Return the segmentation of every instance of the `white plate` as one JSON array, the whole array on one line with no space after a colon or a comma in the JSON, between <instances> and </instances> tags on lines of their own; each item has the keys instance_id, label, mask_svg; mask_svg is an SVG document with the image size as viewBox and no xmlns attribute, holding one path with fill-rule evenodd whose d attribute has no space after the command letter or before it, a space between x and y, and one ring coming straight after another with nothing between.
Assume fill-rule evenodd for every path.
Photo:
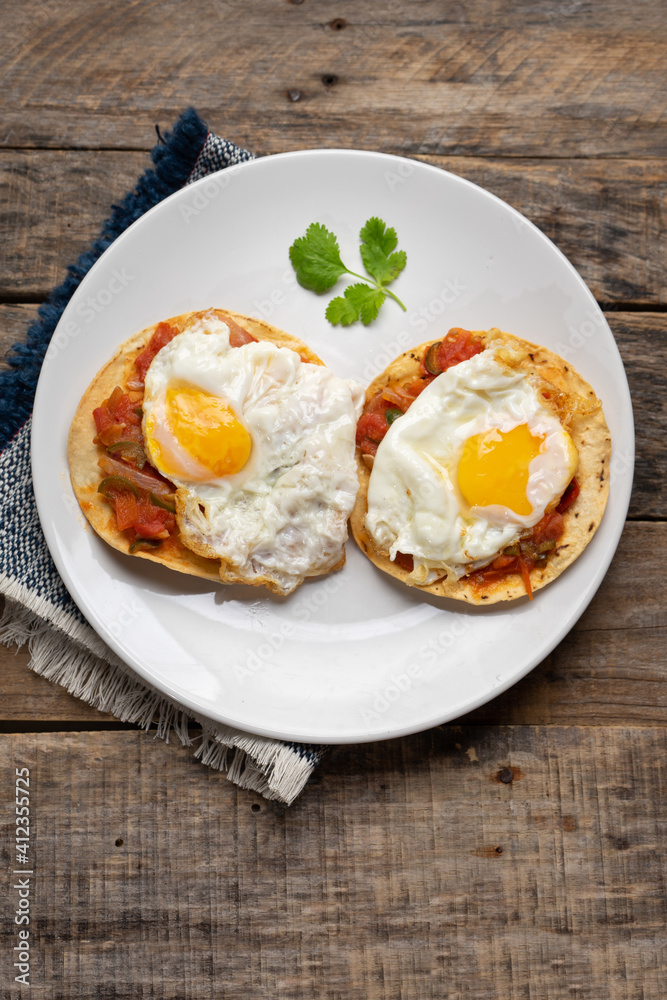
<instances>
[{"instance_id":1,"label":"white plate","mask_svg":"<svg viewBox=\"0 0 667 1000\"><path fill-rule=\"evenodd\" d=\"M607 570L623 526L630 495L634 445L631 404L624 370L612 335L590 292L564 256L528 221L497 198L465 180L419 162L369 152L326 150L281 154L228 169L180 191L145 215L111 246L87 276L65 311L41 374L34 411L33 446L35 494L47 542L68 589L90 623L121 658L159 689L202 714L254 733L313 742L351 742L393 737L436 725L476 707L516 682L553 649L585 610ZM215 585L120 555L86 529L67 477L66 439L74 408L93 376L128 336L162 318L211 305L263 317L307 342L336 373L368 383L399 352L454 327L500 327L568 357L602 398L614 445L610 501L601 526L581 558L536 597L482 610L420 595L377 571L349 541L345 570L302 586L291 597L279 599L260 589ZM409 264L392 287L408 307L405 314L389 299L372 327L333 328L323 319L326 303L345 283L321 298L297 286L288 258L288 246L316 219L337 233L345 263L359 270L358 231L372 214L396 228Z\"/></svg>"}]
</instances>

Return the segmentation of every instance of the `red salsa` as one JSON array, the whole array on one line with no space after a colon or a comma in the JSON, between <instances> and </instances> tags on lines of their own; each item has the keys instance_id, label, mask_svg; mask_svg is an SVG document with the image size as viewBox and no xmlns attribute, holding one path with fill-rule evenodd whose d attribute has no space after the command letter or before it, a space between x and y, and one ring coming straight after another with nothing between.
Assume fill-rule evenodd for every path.
<instances>
[{"instance_id":1,"label":"red salsa","mask_svg":"<svg viewBox=\"0 0 667 1000\"><path fill-rule=\"evenodd\" d=\"M98 462L104 477L98 487L115 512L117 527L130 540L130 552L158 547L164 540L177 533L173 485L152 466L145 451L141 424L145 376L156 354L180 332L178 328L166 322L161 322L157 326L148 343L134 361L134 372L128 381L128 392L116 387L109 398L92 411L97 433L93 442L106 450ZM230 330L230 347L240 347L257 339L228 317L223 317Z\"/></svg>"},{"instance_id":2,"label":"red salsa","mask_svg":"<svg viewBox=\"0 0 667 1000\"><path fill-rule=\"evenodd\" d=\"M472 332L459 328L452 328L443 339L430 345L420 360L420 375L407 384L386 387L368 401L357 425L356 443L363 454L374 456L391 423L407 411L414 400L438 375L481 352L484 344ZM489 565L471 572L465 579L479 587L502 579L509 574L521 574L528 594L532 598L530 571L537 566L545 566L551 551L555 549L564 529L562 514L576 499L579 494L578 482L572 479L555 510L543 517L527 536L502 551ZM412 555L398 552L395 559L396 564L408 572L412 572L414 564Z\"/></svg>"},{"instance_id":3,"label":"red salsa","mask_svg":"<svg viewBox=\"0 0 667 1000\"><path fill-rule=\"evenodd\" d=\"M380 443L394 419L406 412L414 400L439 374L483 351L482 342L469 331L453 327L444 339L429 346L420 362L420 376L405 385L388 386L367 402L363 413L357 424L356 442L362 453L374 456Z\"/></svg>"}]
</instances>

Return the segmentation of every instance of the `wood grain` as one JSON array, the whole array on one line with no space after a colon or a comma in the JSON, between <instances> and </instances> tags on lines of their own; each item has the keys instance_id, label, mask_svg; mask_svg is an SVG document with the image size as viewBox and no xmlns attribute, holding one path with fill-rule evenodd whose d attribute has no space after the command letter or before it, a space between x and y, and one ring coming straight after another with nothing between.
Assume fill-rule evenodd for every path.
<instances>
[{"instance_id":1,"label":"wood grain","mask_svg":"<svg viewBox=\"0 0 667 1000\"><path fill-rule=\"evenodd\" d=\"M16 342L25 342L28 325L37 317L37 306L22 304L13 305L3 304L0 308L0 370L8 367L5 362L5 355Z\"/></svg>"},{"instance_id":2,"label":"wood grain","mask_svg":"<svg viewBox=\"0 0 667 1000\"><path fill-rule=\"evenodd\" d=\"M584 279L598 301L605 303L641 303L644 307L667 302L667 248L662 233L667 204L663 159L642 161L626 159L602 162L594 158L529 160L519 159L492 160L474 157L419 157L427 162L473 181L511 204L536 225L561 249Z\"/></svg>"},{"instance_id":3,"label":"wood grain","mask_svg":"<svg viewBox=\"0 0 667 1000\"><path fill-rule=\"evenodd\" d=\"M470 720L479 724L571 724L586 725L613 724L667 725L667 665L663 654L667 636L667 613L664 606L664 566L667 561L667 527L666 523L628 523L615 558L597 596L573 630L543 663L516 685L472 714ZM37 728L42 720L89 721L92 725L113 720L68 695L60 688L33 674L27 667L27 655L0 647L3 698L0 707L0 726L10 732L22 721L32 721Z\"/></svg>"},{"instance_id":4,"label":"wood grain","mask_svg":"<svg viewBox=\"0 0 667 1000\"><path fill-rule=\"evenodd\" d=\"M12 803L14 767L29 767L32 831L31 932L33 993L56 1000L125 1000L129 997L311 1000L395 1000L400 997L541 1000L663 1000L664 972L660 954L665 918L665 877L662 836L667 820L667 798L658 792L667 742L664 729L548 727L447 727L397 742L342 748L327 758L300 800L289 810L238 790L219 774L201 767L188 752L137 733L64 733L0 737L2 857L6 871L14 868ZM5 920L1 930L5 957L15 942L16 926ZM21 987L11 982L2 997L19 997ZM18 895L7 880L7 907Z\"/></svg>"},{"instance_id":5,"label":"wood grain","mask_svg":"<svg viewBox=\"0 0 667 1000\"><path fill-rule=\"evenodd\" d=\"M510 5L493 0L289 0L124 0L27 0L6 6L2 18L0 147L0 353L25 330L25 324L147 164L156 122L165 131L187 105L194 104L214 130L262 154L297 148L358 147L420 157L481 184L525 213L563 250L604 306L628 372L637 423L637 461L630 517L608 575L587 612L547 660L513 688L455 725L387 743L337 748L326 756L302 796L289 810L244 791L194 761L191 751L126 729L28 671L25 655L1 648L0 765L0 855L5 871L0 999L20 997L10 963L16 941L12 787L15 766L31 769L33 995L56 1000L255 1000L664 1000L667 867L664 862L666 717L664 571L667 555L665 186L667 37L663 1L526 0Z\"/></svg>"},{"instance_id":6,"label":"wood grain","mask_svg":"<svg viewBox=\"0 0 667 1000\"><path fill-rule=\"evenodd\" d=\"M632 518L666 518L667 512L667 313L658 314L644 313L626 314L610 313L607 317L616 338L626 370L633 402L636 442L636 456L632 494L629 513ZM619 453L615 458L618 474L623 475L623 466L628 464Z\"/></svg>"},{"instance_id":7,"label":"wood grain","mask_svg":"<svg viewBox=\"0 0 667 1000\"><path fill-rule=\"evenodd\" d=\"M652 304L667 303L667 250L663 234L667 197L662 160L607 160L603 170L596 159L504 160L473 157L420 157L483 186L517 208L546 233L569 258L600 302ZM129 191L150 161L147 153L96 151L11 151L0 152L0 224L8 235L0 248L0 301L40 300L64 277L65 269L96 237L112 203ZM152 127L144 131L144 145L147 150L155 141ZM232 138L239 138L221 122L220 131ZM300 148L296 135L289 148Z\"/></svg>"},{"instance_id":8,"label":"wood grain","mask_svg":"<svg viewBox=\"0 0 667 1000\"><path fill-rule=\"evenodd\" d=\"M664 68L666 48L660 0L649 0L630 6L617 0L606 0L593 8L579 0L527 3L508 16L505 4L388 0L382 4L345 0L298 3L264 0L249 4L235 0L169 0L106 5L103 0L29 1L8 9L4 21L3 87L5 104L0 141L4 146L142 148L156 120L166 127L187 104L194 104L213 126L262 152L337 145L415 153L543 156L546 148L560 156L661 156L664 146Z\"/></svg>"}]
</instances>

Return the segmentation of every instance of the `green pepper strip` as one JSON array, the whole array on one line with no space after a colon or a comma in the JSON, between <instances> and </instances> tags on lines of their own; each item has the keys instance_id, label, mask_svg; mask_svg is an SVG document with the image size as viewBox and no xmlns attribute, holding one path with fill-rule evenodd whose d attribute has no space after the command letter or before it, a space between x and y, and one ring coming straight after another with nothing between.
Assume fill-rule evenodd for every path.
<instances>
[{"instance_id":1,"label":"green pepper strip","mask_svg":"<svg viewBox=\"0 0 667 1000\"><path fill-rule=\"evenodd\" d=\"M424 360L424 364L426 369L430 374L437 375L441 374L441 370L438 365L437 360L437 353L441 342L435 342L427 351Z\"/></svg>"},{"instance_id":2,"label":"green pepper strip","mask_svg":"<svg viewBox=\"0 0 667 1000\"><path fill-rule=\"evenodd\" d=\"M129 553L133 553L139 550L152 550L156 548L161 544L161 540L151 539L145 539L139 538L130 544L129 549Z\"/></svg>"},{"instance_id":3,"label":"green pepper strip","mask_svg":"<svg viewBox=\"0 0 667 1000\"><path fill-rule=\"evenodd\" d=\"M117 451L123 452L123 457L127 454L134 458L136 461L138 469L142 469L147 460L145 452L143 448L138 442L130 440L122 440L108 446L107 449L108 453L112 454Z\"/></svg>"},{"instance_id":4,"label":"green pepper strip","mask_svg":"<svg viewBox=\"0 0 667 1000\"><path fill-rule=\"evenodd\" d=\"M385 412L385 416L388 424L391 425L394 421L394 420L403 415L403 411L397 408L390 408Z\"/></svg>"},{"instance_id":5,"label":"green pepper strip","mask_svg":"<svg viewBox=\"0 0 667 1000\"><path fill-rule=\"evenodd\" d=\"M109 490L118 489L129 489L138 499L140 495L139 490L135 484L125 477L120 475L113 475L103 479L99 484L97 492L107 496Z\"/></svg>"},{"instance_id":6,"label":"green pepper strip","mask_svg":"<svg viewBox=\"0 0 667 1000\"><path fill-rule=\"evenodd\" d=\"M556 540L548 540L543 542L537 546L537 552L541 554L551 550L556 547Z\"/></svg>"},{"instance_id":7,"label":"green pepper strip","mask_svg":"<svg viewBox=\"0 0 667 1000\"><path fill-rule=\"evenodd\" d=\"M159 496L151 491L149 497L152 504L160 508L172 513L176 512L175 502Z\"/></svg>"}]
</instances>

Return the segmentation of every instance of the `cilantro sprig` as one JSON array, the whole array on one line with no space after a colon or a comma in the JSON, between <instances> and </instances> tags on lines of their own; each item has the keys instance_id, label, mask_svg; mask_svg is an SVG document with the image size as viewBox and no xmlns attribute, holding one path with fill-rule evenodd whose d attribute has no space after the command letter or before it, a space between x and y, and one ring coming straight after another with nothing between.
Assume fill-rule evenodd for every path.
<instances>
[{"instance_id":1,"label":"cilantro sprig","mask_svg":"<svg viewBox=\"0 0 667 1000\"><path fill-rule=\"evenodd\" d=\"M396 295L386 287L401 273L407 262L406 252L397 250L398 238L395 230L376 217L371 217L360 230L360 253L367 275L362 275L349 269L342 261L336 236L322 224L315 222L309 226L304 236L296 239L290 248L289 255L299 284L303 287L321 294L333 287L342 275L346 274L362 280L347 287L342 295L330 300L325 315L331 324L348 326L359 319L365 326L376 319L382 305L389 295L405 312L406 307Z\"/></svg>"}]
</instances>

